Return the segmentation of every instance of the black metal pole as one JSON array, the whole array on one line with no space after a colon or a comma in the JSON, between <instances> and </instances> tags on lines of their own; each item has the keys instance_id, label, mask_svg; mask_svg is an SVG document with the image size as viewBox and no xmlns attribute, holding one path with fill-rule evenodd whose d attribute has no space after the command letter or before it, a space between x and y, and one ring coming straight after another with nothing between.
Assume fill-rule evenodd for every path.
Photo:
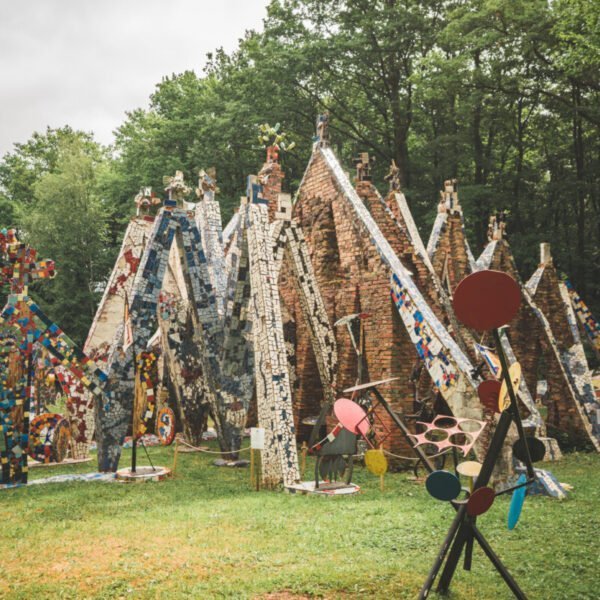
<instances>
[{"instance_id":1,"label":"black metal pole","mask_svg":"<svg viewBox=\"0 0 600 600\"><path fill-rule=\"evenodd\" d=\"M401 431L414 452L423 462L425 467L429 473L433 472L435 469L427 456L419 446L415 446L411 436L411 432L400 417L392 410L388 403L377 389L375 386L372 390L378 401L384 408Z\"/></svg>"},{"instance_id":2,"label":"black metal pole","mask_svg":"<svg viewBox=\"0 0 600 600\"><path fill-rule=\"evenodd\" d=\"M453 521L441 546L435 561L420 592L419 600L425 600L428 596L434 581L445 558L458 529L463 520L466 509L466 505L462 505L458 510Z\"/></svg>"},{"instance_id":3,"label":"black metal pole","mask_svg":"<svg viewBox=\"0 0 600 600\"><path fill-rule=\"evenodd\" d=\"M518 407L516 394L510 379L508 362L502 346L499 330L493 329L493 335L502 369L502 377L506 384L511 403L510 409L516 425L519 436L523 442L526 461L526 466L528 478L535 478L535 473L524 431Z\"/></svg>"},{"instance_id":4,"label":"black metal pole","mask_svg":"<svg viewBox=\"0 0 600 600\"><path fill-rule=\"evenodd\" d=\"M526 596L499 558L494 552L488 542L477 528L473 525L472 532L479 545L502 577L517 599L522 600L527 600Z\"/></svg>"},{"instance_id":5,"label":"black metal pole","mask_svg":"<svg viewBox=\"0 0 600 600\"><path fill-rule=\"evenodd\" d=\"M132 412L132 455L131 472L136 474L137 458L137 439L135 427L136 423L136 389L138 384L137 369L137 357L135 351L135 347L132 343L132 347L134 358L134 386Z\"/></svg>"}]
</instances>

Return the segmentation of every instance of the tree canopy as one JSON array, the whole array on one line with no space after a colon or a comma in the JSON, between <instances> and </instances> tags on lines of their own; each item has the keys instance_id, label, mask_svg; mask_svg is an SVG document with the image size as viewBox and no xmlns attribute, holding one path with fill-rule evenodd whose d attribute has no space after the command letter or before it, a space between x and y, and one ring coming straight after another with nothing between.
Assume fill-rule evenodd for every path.
<instances>
[{"instance_id":1,"label":"tree canopy","mask_svg":"<svg viewBox=\"0 0 600 600\"><path fill-rule=\"evenodd\" d=\"M376 158L375 183L382 189L391 159L399 166L403 188L425 239L428 235L444 178L458 177L469 237L476 254L483 248L488 215L500 209L509 211L508 236L523 277L528 277L538 263L538 243L550 240L555 261L597 313L600 309L599 257L600 225L600 9L594 0L272 0L261 32L248 31L232 53L217 49L207 57L203 71L166 75L150 96L148 106L131 110L116 131L114 147L102 150L89 134L65 128L35 134L0 160L0 224L22 227L43 253L55 259L70 283L63 289L55 283L53 315L83 332L91 317L95 286L103 281L116 255L126 220L133 211L132 197L142 185L161 191L162 177L180 169L193 182L200 168L216 167L223 215L228 218L237 204L247 174L256 171L265 156L257 138L260 123L278 123L297 145L283 157L289 191L296 190L310 153L317 113L330 112L332 143L348 166L357 152L366 150ZM67 232L61 222L69 206L74 226ZM87 227L94 237L82 241L75 230ZM84 252L69 254L68 248L85 241ZM77 287L87 291L82 301L73 292Z\"/></svg>"}]
</instances>

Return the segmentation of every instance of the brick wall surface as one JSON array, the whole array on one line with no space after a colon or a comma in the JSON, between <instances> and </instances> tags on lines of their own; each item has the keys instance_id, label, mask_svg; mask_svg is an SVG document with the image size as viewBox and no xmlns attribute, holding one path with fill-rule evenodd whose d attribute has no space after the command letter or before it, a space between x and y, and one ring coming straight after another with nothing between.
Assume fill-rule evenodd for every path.
<instances>
[{"instance_id":1,"label":"brick wall surface","mask_svg":"<svg viewBox=\"0 0 600 600\"><path fill-rule=\"evenodd\" d=\"M294 207L294 217L302 228L307 241L316 277L332 324L343 316L360 311L372 315L364 323L366 371L364 380L374 380L394 376L400 378L382 389L394 409L410 413L412 409L413 388L409 380L417 354L390 298L390 274L373 245L361 229L320 153L316 153L306 173ZM310 410L316 415L322 395L314 358L306 342L300 311L295 309L296 329L296 363L295 406L300 417ZM359 182L358 191L380 227L400 257L412 251L394 221L385 214L385 209L370 182ZM337 382L339 391L356 383L357 361L346 327L337 327L335 333L338 346L339 369ZM384 423L392 432L384 445L393 452L406 451L408 447L396 427L392 425L387 414L379 413ZM282 285L282 295L286 303L293 301L290 285ZM420 271L416 265L410 265L416 271Z\"/></svg>"},{"instance_id":2,"label":"brick wall surface","mask_svg":"<svg viewBox=\"0 0 600 600\"><path fill-rule=\"evenodd\" d=\"M547 417L548 433L560 439L560 434L568 435L572 442L584 444L589 443L585 425L577 407L577 400L573 394L573 389L565 376L564 371L552 348L549 336L528 300L523 296L518 316L510 322L507 333L516 356L522 367L524 377L530 390L536 389L538 379L546 379L548 383ZM505 239L500 239L497 243L489 268L506 272L523 285L508 243ZM548 319L557 319L556 315L546 313ZM541 297L536 297L536 305L540 302Z\"/></svg>"}]
</instances>

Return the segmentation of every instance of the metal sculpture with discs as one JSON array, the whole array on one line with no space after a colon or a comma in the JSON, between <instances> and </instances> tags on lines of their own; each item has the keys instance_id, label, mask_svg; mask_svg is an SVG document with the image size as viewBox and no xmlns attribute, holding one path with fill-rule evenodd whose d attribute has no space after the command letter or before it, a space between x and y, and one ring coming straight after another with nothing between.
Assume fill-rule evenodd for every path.
<instances>
[{"instance_id":1,"label":"metal sculpture with discs","mask_svg":"<svg viewBox=\"0 0 600 600\"><path fill-rule=\"evenodd\" d=\"M459 449L466 458L486 424L479 421L438 416L432 423L422 423L427 429L418 435L410 432L401 415L394 412L377 388L388 381L373 382L345 390L349 392L368 389L400 429L429 474L426 481L426 490L437 500L450 502L456 514L418 598L427 598L435 580L444 566L436 590L441 593L447 592L459 561L464 552L464 570L471 570L474 544L475 540L517 598L524 599L525 595L477 527L476 519L489 510L497 496L513 492L508 518L508 528L513 529L518 522L528 486L537 480L532 462L543 459L545 449L543 443L525 435L517 403L516 388L520 379L520 367L517 362L509 367L498 330L514 318L520 306L520 291L517 283L509 276L501 272L485 270L467 276L456 288L453 301L456 315L465 325L480 331L492 331L501 366L502 381L484 381L479 385L478 394L483 405L501 414L483 462L465 460L456 467L457 474L442 470L435 470L428 455L423 451L428 443L439 450L451 446ZM521 475L514 486L497 492L488 485L510 427L514 421L518 434L518 439L513 446L513 456L525 464L525 474ZM363 436L372 447L373 431L370 420L376 416L373 405L366 411L360 406L341 398L334 404L334 412L341 424L352 433ZM469 478L469 488L463 488L458 474ZM463 491L467 494L464 499L458 499Z\"/></svg>"},{"instance_id":2,"label":"metal sculpture with discs","mask_svg":"<svg viewBox=\"0 0 600 600\"><path fill-rule=\"evenodd\" d=\"M502 413L480 470L467 462L457 469L472 478L472 488L466 500L459 501L451 497L456 489L455 481L438 482L437 472L431 473L427 481L429 490L431 478L436 483L437 499L444 492L457 512L420 594L420 598L426 598L440 570L444 566L437 588L440 593L447 592L459 561L464 551L464 569L471 570L474 540L476 541L517 598L527 598L477 527L476 518L491 508L496 496L513 491L513 496L509 512L509 529L513 528L518 520L526 493L526 488L536 480L532 460L541 460L543 456L539 441L525 436L518 408L515 388L521 375L517 362L509 368L500 340L498 328L504 326L516 315L520 301L519 285L508 275L494 271L479 271L465 278L457 287L454 294L454 309L459 320L471 327L480 331L492 330L502 369L502 383L500 387L497 382L483 382L480 386L479 393L482 403ZM512 488L496 492L488 485L494 467L500 454L510 426L514 421L519 437L514 446L514 455L525 464L526 471Z\"/></svg>"}]
</instances>

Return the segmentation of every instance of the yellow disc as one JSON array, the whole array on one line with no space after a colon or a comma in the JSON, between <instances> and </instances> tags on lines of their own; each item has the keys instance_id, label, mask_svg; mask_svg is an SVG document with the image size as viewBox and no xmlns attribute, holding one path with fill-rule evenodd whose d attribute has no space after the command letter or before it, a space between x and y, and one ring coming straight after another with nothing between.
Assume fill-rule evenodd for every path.
<instances>
[{"instance_id":1,"label":"yellow disc","mask_svg":"<svg viewBox=\"0 0 600 600\"><path fill-rule=\"evenodd\" d=\"M388 466L387 460L382 450L380 449L370 449L365 452L364 458L367 469L373 474L377 476L381 476L387 472Z\"/></svg>"},{"instance_id":2,"label":"yellow disc","mask_svg":"<svg viewBox=\"0 0 600 600\"><path fill-rule=\"evenodd\" d=\"M456 467L459 474L469 477L474 478L478 476L482 468L482 464L476 461L465 461L461 463Z\"/></svg>"},{"instance_id":3,"label":"yellow disc","mask_svg":"<svg viewBox=\"0 0 600 600\"><path fill-rule=\"evenodd\" d=\"M516 362L509 367L509 375L515 395L518 393L521 377L521 368L520 363ZM499 397L499 411L502 412L510 406L510 398L505 380L503 379Z\"/></svg>"}]
</instances>

